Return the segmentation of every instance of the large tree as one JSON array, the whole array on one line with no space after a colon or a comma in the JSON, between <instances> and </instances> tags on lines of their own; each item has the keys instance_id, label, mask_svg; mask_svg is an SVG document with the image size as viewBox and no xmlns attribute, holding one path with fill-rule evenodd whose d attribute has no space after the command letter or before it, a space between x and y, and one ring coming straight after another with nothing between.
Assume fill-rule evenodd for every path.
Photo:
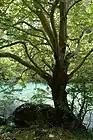
<instances>
[{"instance_id":1,"label":"large tree","mask_svg":"<svg viewBox=\"0 0 93 140\"><path fill-rule=\"evenodd\" d=\"M87 58L93 51L92 44L91 46L92 38L92 28L91 11L93 6L90 5L90 1L88 2L84 0L44 0L8 0L2 1L0 3L1 4L0 15L0 57L12 58L16 64L15 60L17 61L17 68L21 66L18 63L23 64L22 69L26 68L32 72L28 73L35 76L32 76L33 79L36 76L38 79L38 76L45 80L50 87L56 111L56 116L58 121L58 125L64 125L68 122L71 127L75 127L79 122L71 110L68 104L67 97L66 87L69 82L73 76L77 71L83 64ZM87 41L88 47L84 47L86 38L86 34L91 34L91 39ZM78 61L82 58L81 62ZM80 51L80 46L81 48L81 54ZM86 52L89 48L90 50ZM79 57L75 56L78 55ZM84 54L83 50L84 48Z\"/></svg>"}]
</instances>

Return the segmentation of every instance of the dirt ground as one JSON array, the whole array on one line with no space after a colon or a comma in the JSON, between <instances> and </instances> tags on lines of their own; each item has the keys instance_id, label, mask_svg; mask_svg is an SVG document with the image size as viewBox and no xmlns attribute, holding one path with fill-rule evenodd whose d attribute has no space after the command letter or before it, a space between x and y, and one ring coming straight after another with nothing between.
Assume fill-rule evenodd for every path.
<instances>
[{"instance_id":1,"label":"dirt ground","mask_svg":"<svg viewBox=\"0 0 93 140\"><path fill-rule=\"evenodd\" d=\"M93 137L82 132L69 132L68 130L64 130L61 128L44 128L46 127L42 128L38 127L28 128L30 129L26 128L13 128L2 126L0 129L0 140L93 140Z\"/></svg>"}]
</instances>

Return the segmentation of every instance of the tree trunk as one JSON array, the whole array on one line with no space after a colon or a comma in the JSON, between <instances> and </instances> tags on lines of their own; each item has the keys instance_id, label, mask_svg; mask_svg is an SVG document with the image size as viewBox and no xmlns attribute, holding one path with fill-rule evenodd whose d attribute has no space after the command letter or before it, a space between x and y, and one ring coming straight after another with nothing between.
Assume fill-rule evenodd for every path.
<instances>
[{"instance_id":1,"label":"tree trunk","mask_svg":"<svg viewBox=\"0 0 93 140\"><path fill-rule=\"evenodd\" d=\"M68 104L67 97L66 87L68 82L68 77L67 73L68 67L68 60L66 58L66 53L67 31L67 19L66 15L67 9L67 1L62 1L60 0L59 4L60 6L60 16L59 33L59 37L55 36L54 41L55 39L55 43L53 44L54 52L55 66L53 70L53 75L52 79L51 84L49 83L50 86L52 90L52 95L54 103L56 114L56 118L57 122L55 123L59 126L62 126L69 129L69 128L82 127L82 125L80 121L79 121L71 110Z\"/></svg>"},{"instance_id":2,"label":"tree trunk","mask_svg":"<svg viewBox=\"0 0 93 140\"><path fill-rule=\"evenodd\" d=\"M82 122L80 122L80 119L79 121L71 110L68 104L67 97L66 87L68 80L67 72L66 74L64 67L62 70L61 68L59 64L60 63L56 63L55 68L53 74L52 86L51 87L52 91L52 95L54 103L56 114L56 125L59 126L63 127L67 129L76 129L74 128L78 129L77 128L85 130L85 128L82 124Z\"/></svg>"}]
</instances>

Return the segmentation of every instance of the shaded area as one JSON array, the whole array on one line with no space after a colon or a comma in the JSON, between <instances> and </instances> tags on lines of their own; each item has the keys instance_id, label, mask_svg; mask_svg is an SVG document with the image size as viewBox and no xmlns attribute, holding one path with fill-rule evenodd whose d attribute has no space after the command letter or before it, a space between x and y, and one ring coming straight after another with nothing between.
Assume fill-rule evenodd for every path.
<instances>
[{"instance_id":1,"label":"shaded area","mask_svg":"<svg viewBox=\"0 0 93 140\"><path fill-rule=\"evenodd\" d=\"M17 128L18 127L30 127L34 125L37 125L44 126L44 125L48 127L61 127L66 129L73 130L77 129L81 131L82 129L82 131L86 131L86 128L85 127L80 120L77 119L73 114L69 112L65 112L61 110L57 110L51 106L46 104L37 104L28 103L24 104L20 105L22 106L17 107L15 111L13 113L11 117L14 122Z\"/></svg>"}]
</instances>

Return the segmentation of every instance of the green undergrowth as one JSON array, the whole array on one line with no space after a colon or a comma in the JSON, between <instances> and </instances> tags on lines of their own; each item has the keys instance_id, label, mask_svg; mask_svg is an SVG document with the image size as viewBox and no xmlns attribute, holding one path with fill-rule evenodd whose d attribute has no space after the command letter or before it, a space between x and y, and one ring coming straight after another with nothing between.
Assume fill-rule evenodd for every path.
<instances>
[{"instance_id":1,"label":"green undergrowth","mask_svg":"<svg viewBox=\"0 0 93 140\"><path fill-rule=\"evenodd\" d=\"M45 128L38 127L28 128L30 129L26 128L14 128L3 126L0 129L0 140L93 140L93 139L92 135L91 137L90 134L86 134L82 132L75 131L73 132L68 131L70 130L65 130L61 128L55 127L57 128L49 128L45 127L47 128L43 127Z\"/></svg>"}]
</instances>

